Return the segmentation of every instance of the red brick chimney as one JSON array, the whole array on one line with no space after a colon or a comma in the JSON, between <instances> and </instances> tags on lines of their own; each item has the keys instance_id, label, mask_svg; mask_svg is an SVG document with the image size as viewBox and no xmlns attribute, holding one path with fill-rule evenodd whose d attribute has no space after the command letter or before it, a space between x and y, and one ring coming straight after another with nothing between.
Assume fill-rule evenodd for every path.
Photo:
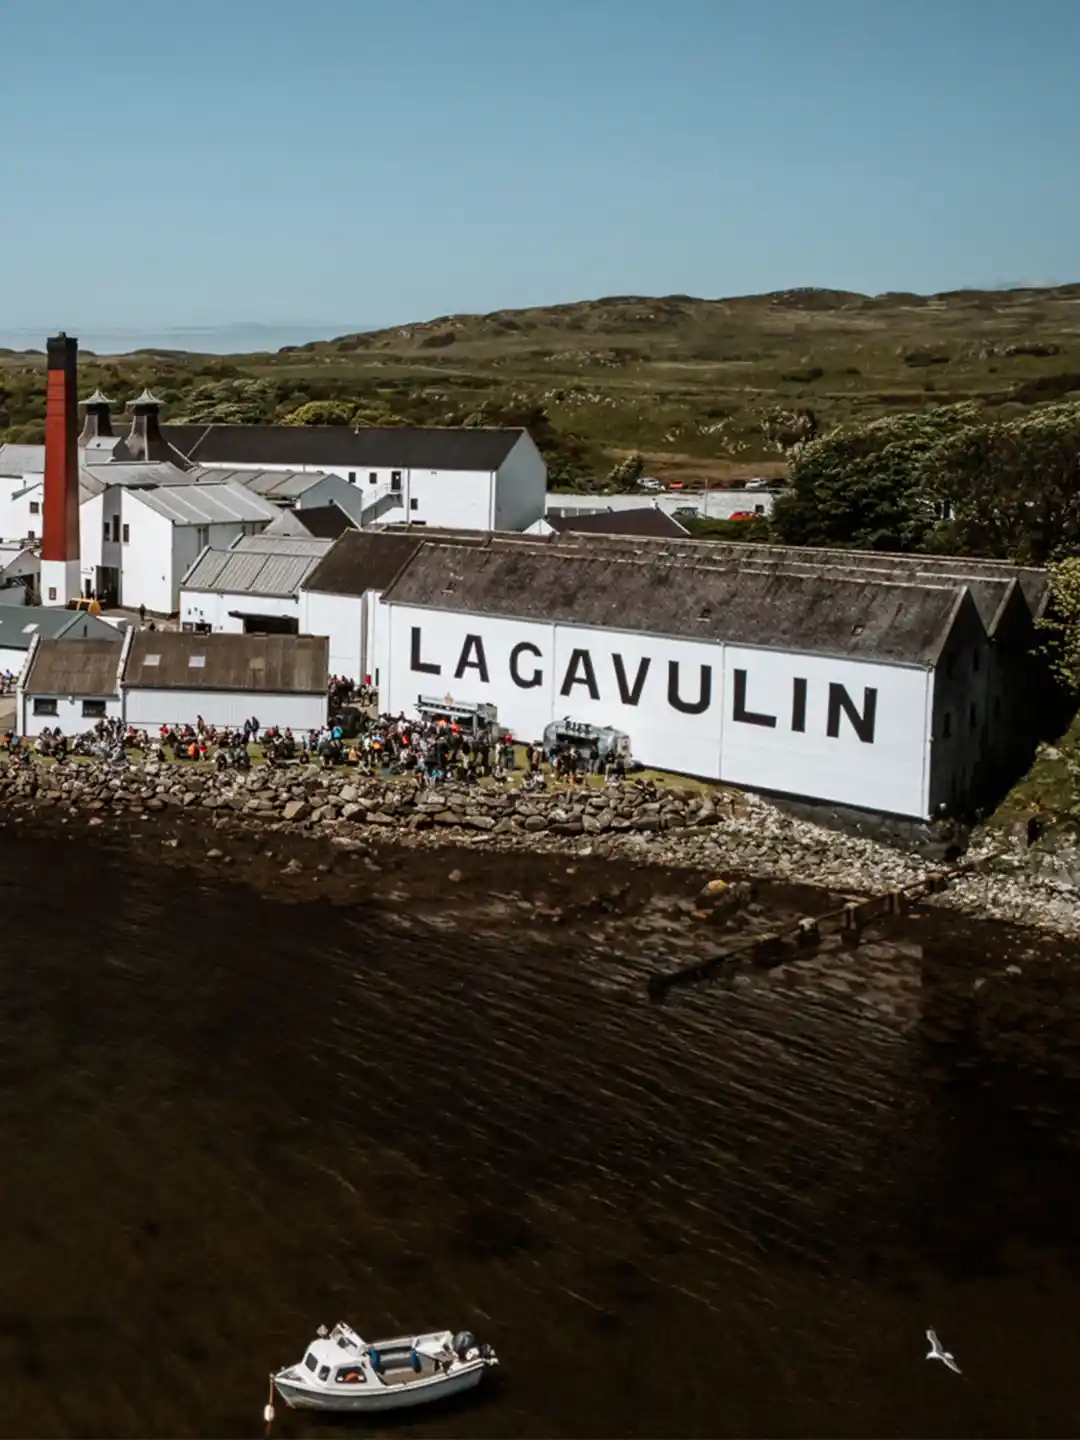
<instances>
[{"instance_id":1,"label":"red brick chimney","mask_svg":"<svg viewBox=\"0 0 1080 1440\"><path fill-rule=\"evenodd\" d=\"M41 562L41 596L43 604L63 606L80 594L80 565L77 388L77 339L60 334L47 340L47 372L45 465Z\"/></svg>"}]
</instances>

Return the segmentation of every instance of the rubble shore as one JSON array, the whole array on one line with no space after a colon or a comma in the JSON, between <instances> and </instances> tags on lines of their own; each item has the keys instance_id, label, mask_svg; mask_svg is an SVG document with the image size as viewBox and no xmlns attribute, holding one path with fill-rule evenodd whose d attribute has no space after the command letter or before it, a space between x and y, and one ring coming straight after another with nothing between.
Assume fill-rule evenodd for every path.
<instances>
[{"instance_id":1,"label":"rubble shore","mask_svg":"<svg viewBox=\"0 0 1080 1440\"><path fill-rule=\"evenodd\" d=\"M0 806L8 815L58 819L68 825L99 826L114 821L196 818L218 830L236 828L317 838L347 852L374 844L505 852L561 853L712 872L718 875L809 885L858 897L912 883L936 867L917 854L861 836L845 835L792 816L758 796L664 786L651 791L628 783L612 789L577 788L530 792L518 788L442 785L431 790L338 769L260 767L246 773L150 762L113 769L98 761L68 761L63 764L0 764ZM1070 936L1080 934L1080 855L1030 849L1022 836L987 832L978 836L964 858L979 868L959 875L930 904Z\"/></svg>"}]
</instances>

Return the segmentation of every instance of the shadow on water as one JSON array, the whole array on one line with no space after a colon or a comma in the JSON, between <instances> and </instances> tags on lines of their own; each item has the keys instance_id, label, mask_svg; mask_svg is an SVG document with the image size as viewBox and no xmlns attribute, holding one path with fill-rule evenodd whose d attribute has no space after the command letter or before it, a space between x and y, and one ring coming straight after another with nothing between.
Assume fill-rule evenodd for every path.
<instances>
[{"instance_id":1,"label":"shadow on water","mask_svg":"<svg viewBox=\"0 0 1080 1440\"><path fill-rule=\"evenodd\" d=\"M275 1436L412 1435L1041 1435L1075 1430L1072 1376L1080 1351L1071 1320L1077 1265L1070 1211L1080 1178L1074 1064L1080 1027L1070 1001L1071 954L1023 960L1021 977L999 974L1028 940L996 928L932 916L886 943L771 972L740 988L701 987L654 1008L617 958L510 929L500 938L401 935L375 907L280 906L245 889L157 869L148 857L0 835L6 898L0 981L0 1116L6 1161L0 1185L0 1435L261 1435L267 1371L298 1359L317 1324L347 1320L372 1337L433 1324L468 1328L495 1345L503 1366L476 1395L372 1423L278 1410ZM924 1361L923 1331L932 1324L959 1357L962 1378Z\"/></svg>"}]
</instances>

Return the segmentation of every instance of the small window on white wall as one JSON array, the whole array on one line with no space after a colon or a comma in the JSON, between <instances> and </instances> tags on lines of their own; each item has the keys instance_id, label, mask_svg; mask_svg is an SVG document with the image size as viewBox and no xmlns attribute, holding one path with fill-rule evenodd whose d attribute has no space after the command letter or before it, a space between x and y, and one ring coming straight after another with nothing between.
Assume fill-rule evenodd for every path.
<instances>
[{"instance_id":1,"label":"small window on white wall","mask_svg":"<svg viewBox=\"0 0 1080 1440\"><path fill-rule=\"evenodd\" d=\"M410 509L414 511L418 510L419 506L419 502L417 498L410 498Z\"/></svg>"},{"instance_id":2,"label":"small window on white wall","mask_svg":"<svg viewBox=\"0 0 1080 1440\"><path fill-rule=\"evenodd\" d=\"M33 702L33 712L35 716L56 716L58 713L58 701L55 699L41 699L35 698Z\"/></svg>"}]
</instances>

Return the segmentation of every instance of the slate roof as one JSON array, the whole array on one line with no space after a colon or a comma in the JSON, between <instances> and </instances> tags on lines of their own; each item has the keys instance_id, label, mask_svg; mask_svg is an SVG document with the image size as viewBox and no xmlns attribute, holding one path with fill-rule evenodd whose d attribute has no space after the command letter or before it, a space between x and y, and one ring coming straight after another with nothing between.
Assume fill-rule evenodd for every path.
<instances>
[{"instance_id":1,"label":"slate roof","mask_svg":"<svg viewBox=\"0 0 1080 1440\"><path fill-rule=\"evenodd\" d=\"M845 576L873 576L896 583L966 585L991 636L1013 583L1017 584L1032 615L1041 615L1048 597L1049 578L1046 571L1031 567L1019 567L1006 562L953 557L770 546L692 538L663 544L650 537L642 537L640 543L631 537L564 532L548 538L563 547L576 545L612 553L616 551L648 557L660 552L692 559L709 557L712 563L741 565L792 573Z\"/></svg>"},{"instance_id":2,"label":"slate roof","mask_svg":"<svg viewBox=\"0 0 1080 1440\"><path fill-rule=\"evenodd\" d=\"M689 532L680 523L658 507L647 506L639 508L586 514L547 515L546 522L558 534L568 532L647 536L659 538L688 538Z\"/></svg>"},{"instance_id":3,"label":"slate roof","mask_svg":"<svg viewBox=\"0 0 1080 1440\"><path fill-rule=\"evenodd\" d=\"M308 535L322 539L332 540L349 530L358 528L352 518L336 504L283 511L264 533L268 535Z\"/></svg>"},{"instance_id":4,"label":"slate roof","mask_svg":"<svg viewBox=\"0 0 1080 1440\"><path fill-rule=\"evenodd\" d=\"M23 684L27 692L39 696L114 697L118 694L117 675L124 642L114 633L113 640L89 639L76 643L63 639L44 639L38 648Z\"/></svg>"},{"instance_id":5,"label":"slate roof","mask_svg":"<svg viewBox=\"0 0 1080 1440\"><path fill-rule=\"evenodd\" d=\"M22 606L0 606L0 648L28 650L36 637L77 641L104 639L116 640L117 629L96 616L72 611L62 607Z\"/></svg>"},{"instance_id":6,"label":"slate roof","mask_svg":"<svg viewBox=\"0 0 1080 1440\"><path fill-rule=\"evenodd\" d=\"M237 691L258 693L326 694L328 678L329 640L325 637L294 635L263 635L201 634L179 631L141 631L135 635L125 669L125 688L206 691Z\"/></svg>"},{"instance_id":7,"label":"slate roof","mask_svg":"<svg viewBox=\"0 0 1080 1440\"><path fill-rule=\"evenodd\" d=\"M520 429L395 427L295 426L213 424L205 426L161 426L165 439L195 464L259 465L323 465L333 467L491 471L499 468L524 432Z\"/></svg>"},{"instance_id":8,"label":"slate roof","mask_svg":"<svg viewBox=\"0 0 1080 1440\"><path fill-rule=\"evenodd\" d=\"M564 549L558 545L490 545L467 550L450 544L424 543L385 594L390 603L641 632L687 639L716 641L860 659L927 665L934 662L966 597L954 584L898 584L871 576L805 575L654 554L649 558Z\"/></svg>"},{"instance_id":9,"label":"slate roof","mask_svg":"<svg viewBox=\"0 0 1080 1440\"><path fill-rule=\"evenodd\" d=\"M181 582L182 591L206 591L292 597L296 595L305 577L319 562L333 542L311 539L297 541L291 537L273 537L278 545L246 546L238 545L229 549L205 549ZM251 540L265 540L263 536L255 536Z\"/></svg>"},{"instance_id":10,"label":"slate roof","mask_svg":"<svg viewBox=\"0 0 1080 1440\"><path fill-rule=\"evenodd\" d=\"M231 484L184 484L134 492L133 498L176 524L205 524L271 521L278 513L276 508L261 497L251 493L243 487Z\"/></svg>"},{"instance_id":11,"label":"slate roof","mask_svg":"<svg viewBox=\"0 0 1080 1440\"><path fill-rule=\"evenodd\" d=\"M307 591L360 597L368 590L383 591L422 544L434 536L451 544L476 547L488 543L487 532L447 532L419 531L407 528L400 531L346 531L308 576L302 587Z\"/></svg>"}]
</instances>

